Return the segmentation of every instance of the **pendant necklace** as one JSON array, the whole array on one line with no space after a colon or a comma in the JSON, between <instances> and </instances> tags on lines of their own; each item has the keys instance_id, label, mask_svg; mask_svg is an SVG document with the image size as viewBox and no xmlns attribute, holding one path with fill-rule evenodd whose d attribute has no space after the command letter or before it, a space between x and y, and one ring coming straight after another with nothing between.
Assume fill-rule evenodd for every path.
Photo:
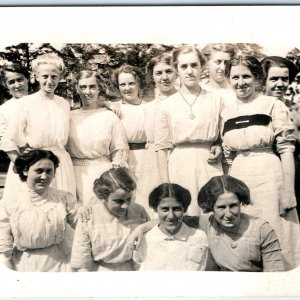
<instances>
[{"instance_id":1,"label":"pendant necklace","mask_svg":"<svg viewBox=\"0 0 300 300\"><path fill-rule=\"evenodd\" d=\"M200 90L194 100L191 104L185 99L181 92L179 92L183 100L188 104L190 108L190 112L189 117L191 120L195 119L195 115L193 113L192 108L194 104L199 96L201 92L201 87Z\"/></svg>"}]
</instances>

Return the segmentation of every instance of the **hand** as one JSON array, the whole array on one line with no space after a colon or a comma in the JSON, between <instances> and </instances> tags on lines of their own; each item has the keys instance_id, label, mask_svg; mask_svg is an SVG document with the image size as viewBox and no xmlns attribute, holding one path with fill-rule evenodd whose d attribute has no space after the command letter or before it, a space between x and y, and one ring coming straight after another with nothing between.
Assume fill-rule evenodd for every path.
<instances>
[{"instance_id":1,"label":"hand","mask_svg":"<svg viewBox=\"0 0 300 300\"><path fill-rule=\"evenodd\" d=\"M210 164L218 163L221 156L222 151L221 146L217 145L215 145L211 147L209 156L207 162Z\"/></svg>"},{"instance_id":2,"label":"hand","mask_svg":"<svg viewBox=\"0 0 300 300\"><path fill-rule=\"evenodd\" d=\"M92 206L90 205L86 206L84 205L78 208L78 214L79 218L81 221L82 222L88 222L89 219L90 221L90 216L92 212Z\"/></svg>"},{"instance_id":3,"label":"hand","mask_svg":"<svg viewBox=\"0 0 300 300\"><path fill-rule=\"evenodd\" d=\"M119 106L113 104L110 106L110 110L113 112L120 118L121 114L121 110Z\"/></svg>"},{"instance_id":4,"label":"hand","mask_svg":"<svg viewBox=\"0 0 300 300\"><path fill-rule=\"evenodd\" d=\"M113 160L112 163L112 168L121 168L119 167L123 168L127 168L128 170L128 165L125 161L116 159L117 160Z\"/></svg>"},{"instance_id":5,"label":"hand","mask_svg":"<svg viewBox=\"0 0 300 300\"><path fill-rule=\"evenodd\" d=\"M280 203L279 201L279 214L281 217L285 217L289 211L293 209L295 206L288 203L295 203L295 196L293 192L285 192L287 193L283 193L283 195L284 199L281 199Z\"/></svg>"},{"instance_id":6,"label":"hand","mask_svg":"<svg viewBox=\"0 0 300 300\"><path fill-rule=\"evenodd\" d=\"M127 243L129 248L133 250L136 249L138 249L142 240L143 234L144 233L140 230L139 230L136 228L130 235L127 239Z\"/></svg>"}]
</instances>

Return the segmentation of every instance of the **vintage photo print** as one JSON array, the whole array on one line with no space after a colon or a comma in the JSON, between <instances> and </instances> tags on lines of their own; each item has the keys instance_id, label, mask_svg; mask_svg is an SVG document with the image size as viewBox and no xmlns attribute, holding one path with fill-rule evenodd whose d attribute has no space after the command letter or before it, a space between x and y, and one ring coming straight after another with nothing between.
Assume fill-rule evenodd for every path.
<instances>
[{"instance_id":1,"label":"vintage photo print","mask_svg":"<svg viewBox=\"0 0 300 300\"><path fill-rule=\"evenodd\" d=\"M253 6L148 6L0 7L0 61L1 75L0 98L0 276L1 280L0 297L139 297L225 297L299 296L300 249L299 208L295 207L300 198L300 146L300 42L298 36L300 6L277 5ZM155 219L139 236L139 248L131 234L137 226ZM10 160L15 161L14 170Z\"/></svg>"}]
</instances>

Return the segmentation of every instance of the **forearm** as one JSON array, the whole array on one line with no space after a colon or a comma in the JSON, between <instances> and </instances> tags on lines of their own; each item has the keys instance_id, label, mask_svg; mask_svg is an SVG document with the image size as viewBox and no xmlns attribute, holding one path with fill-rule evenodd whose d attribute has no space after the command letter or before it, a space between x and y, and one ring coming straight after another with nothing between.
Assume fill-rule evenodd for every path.
<instances>
[{"instance_id":1,"label":"forearm","mask_svg":"<svg viewBox=\"0 0 300 300\"><path fill-rule=\"evenodd\" d=\"M11 254L10 251L8 255L8 253L0 253L0 261L2 265L10 269L14 269L12 267L11 258Z\"/></svg>"},{"instance_id":2,"label":"forearm","mask_svg":"<svg viewBox=\"0 0 300 300\"><path fill-rule=\"evenodd\" d=\"M158 150L157 153L157 165L160 177L161 183L166 183L170 182L169 178L168 165L168 149L164 149L162 150Z\"/></svg>"}]
</instances>

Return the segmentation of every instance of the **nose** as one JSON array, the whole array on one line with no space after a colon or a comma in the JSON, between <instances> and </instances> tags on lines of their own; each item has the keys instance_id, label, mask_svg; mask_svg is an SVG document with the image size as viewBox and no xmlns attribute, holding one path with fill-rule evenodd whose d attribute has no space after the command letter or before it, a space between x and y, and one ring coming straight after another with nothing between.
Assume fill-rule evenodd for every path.
<instances>
[{"instance_id":1,"label":"nose","mask_svg":"<svg viewBox=\"0 0 300 300\"><path fill-rule=\"evenodd\" d=\"M277 86L283 86L283 81L280 79L278 79L278 81L276 83Z\"/></svg>"},{"instance_id":2,"label":"nose","mask_svg":"<svg viewBox=\"0 0 300 300\"><path fill-rule=\"evenodd\" d=\"M172 209L169 210L167 215L168 219L173 219L174 217L174 213Z\"/></svg>"},{"instance_id":3,"label":"nose","mask_svg":"<svg viewBox=\"0 0 300 300\"><path fill-rule=\"evenodd\" d=\"M85 94L90 94L90 90L91 91L89 87L86 87L85 92Z\"/></svg>"},{"instance_id":4,"label":"nose","mask_svg":"<svg viewBox=\"0 0 300 300\"><path fill-rule=\"evenodd\" d=\"M162 75L162 79L165 80L169 79L168 78L168 75L165 71Z\"/></svg>"},{"instance_id":5,"label":"nose","mask_svg":"<svg viewBox=\"0 0 300 300\"><path fill-rule=\"evenodd\" d=\"M238 82L239 87L240 86L244 84L244 81L242 77L239 77Z\"/></svg>"},{"instance_id":6,"label":"nose","mask_svg":"<svg viewBox=\"0 0 300 300\"><path fill-rule=\"evenodd\" d=\"M225 213L225 217L227 218L231 218L232 217L232 213L230 209L231 208L226 208Z\"/></svg>"},{"instance_id":7,"label":"nose","mask_svg":"<svg viewBox=\"0 0 300 300\"><path fill-rule=\"evenodd\" d=\"M127 209L129 205L129 203L128 202L124 202L121 206L122 209Z\"/></svg>"},{"instance_id":8,"label":"nose","mask_svg":"<svg viewBox=\"0 0 300 300\"><path fill-rule=\"evenodd\" d=\"M192 74L192 70L191 66L188 65L186 70L188 74Z\"/></svg>"},{"instance_id":9,"label":"nose","mask_svg":"<svg viewBox=\"0 0 300 300\"><path fill-rule=\"evenodd\" d=\"M225 69L225 62L221 62L220 67L219 65L220 70L224 71Z\"/></svg>"},{"instance_id":10,"label":"nose","mask_svg":"<svg viewBox=\"0 0 300 300\"><path fill-rule=\"evenodd\" d=\"M46 172L42 172L44 173L41 173L41 179L46 179L47 177L47 176Z\"/></svg>"}]
</instances>

